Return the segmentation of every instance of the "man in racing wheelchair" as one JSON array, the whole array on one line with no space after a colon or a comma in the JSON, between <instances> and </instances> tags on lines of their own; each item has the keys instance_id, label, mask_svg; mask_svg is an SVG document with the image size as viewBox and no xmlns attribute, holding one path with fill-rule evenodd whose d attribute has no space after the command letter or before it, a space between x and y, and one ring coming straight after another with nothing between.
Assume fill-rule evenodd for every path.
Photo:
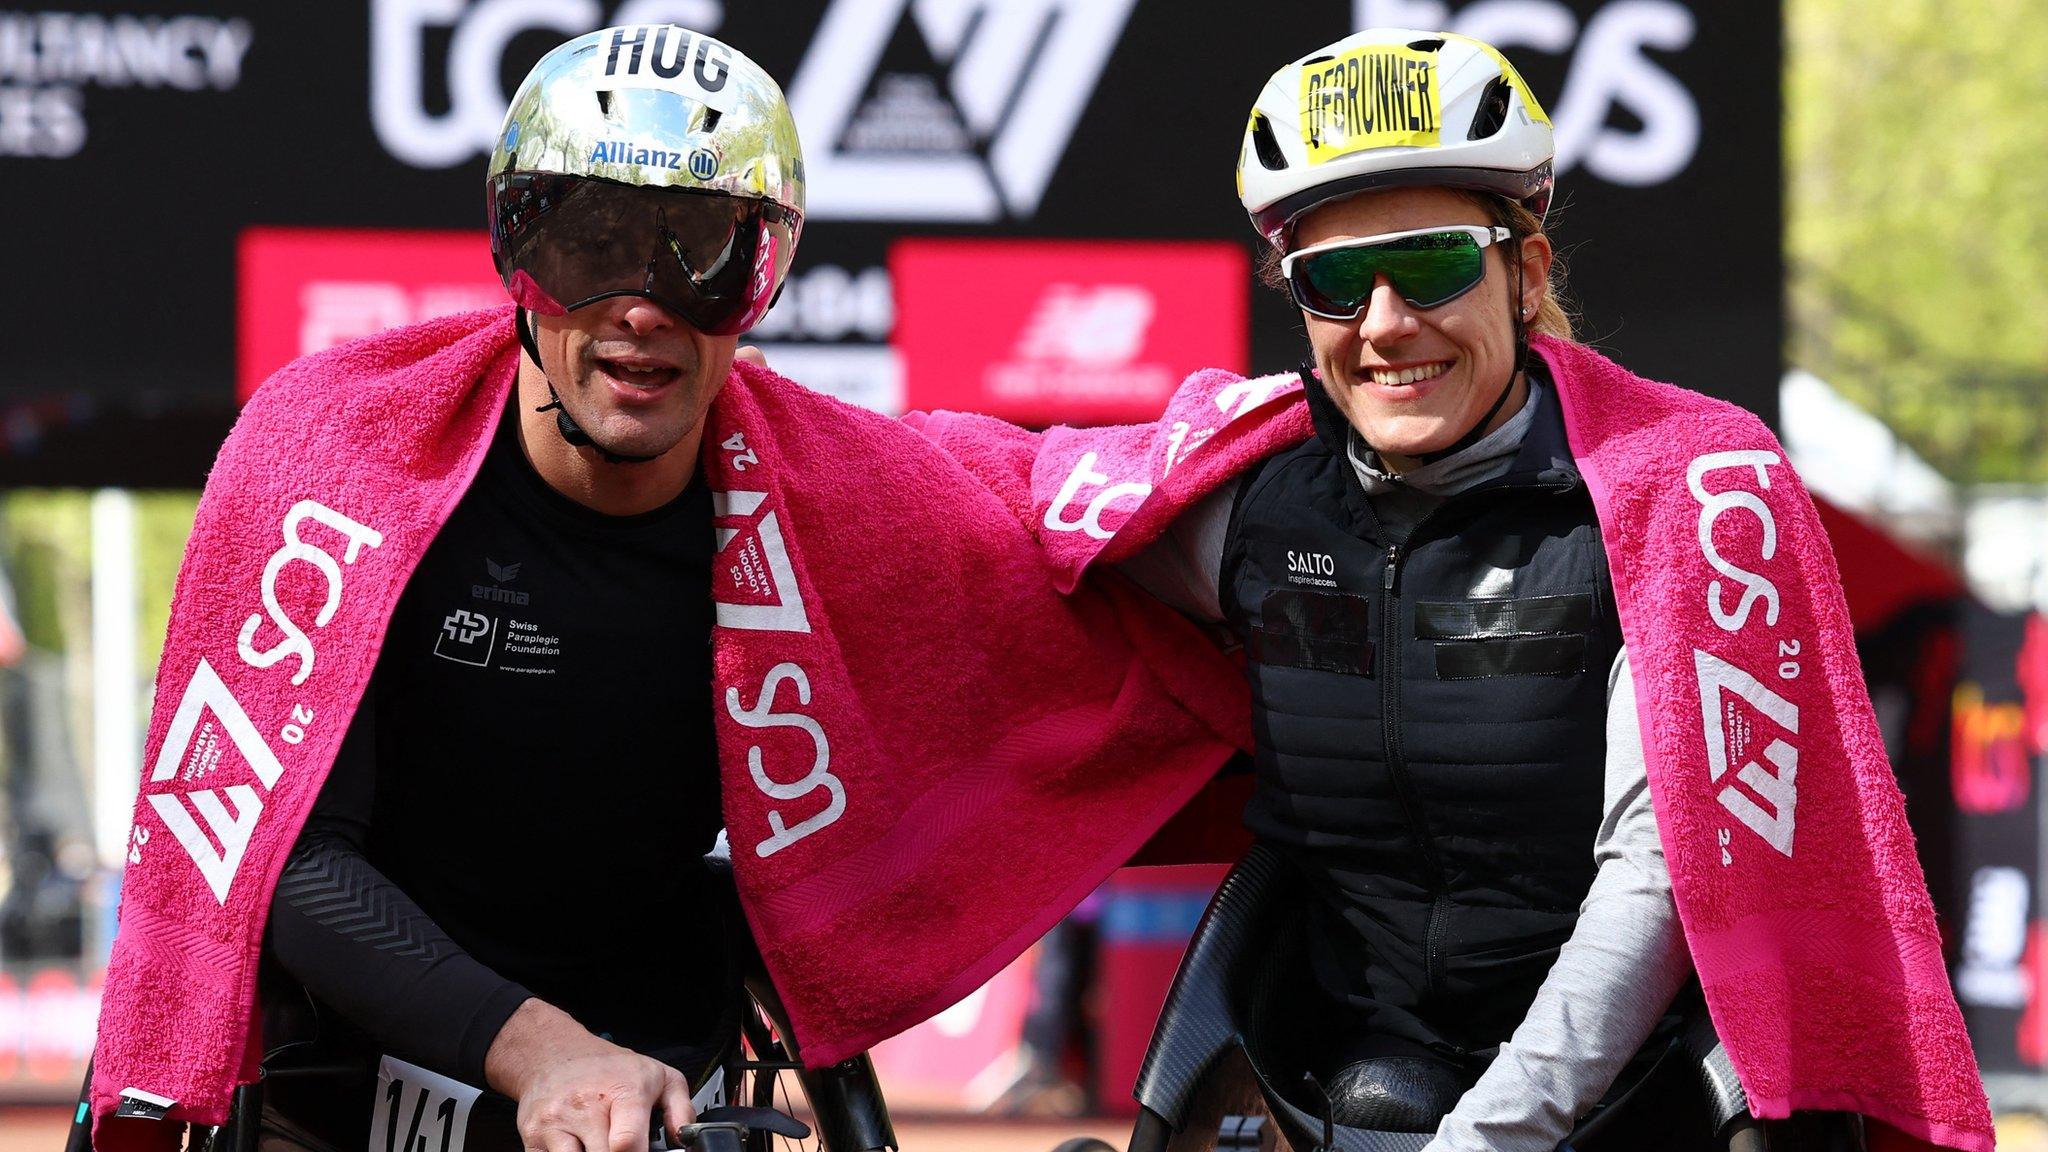
<instances>
[{"instance_id":1,"label":"man in racing wheelchair","mask_svg":"<svg viewBox=\"0 0 2048 1152\"><path fill-rule=\"evenodd\" d=\"M803 221L804 167L795 124L778 84L750 58L708 36L665 24L608 28L571 39L541 58L515 93L486 175L490 243L526 355L480 467L405 582L366 690L269 901L263 949L268 1092L240 1092L266 1147L360 1148L372 1116L448 1107L434 1136L413 1116L389 1129L450 1151L474 1105L517 1102L512 1146L540 1152L645 1152L652 1126L676 1140L736 1054L744 1003L734 949L748 939L745 917L695 859L712 849L722 823L712 684L714 501L701 472L707 411L728 377L740 335L768 311L789 269ZM179 1102L124 1090L117 1117L160 1118ZM322 414L327 421L385 419L362 404ZM503 634L476 610L510 607Z\"/></svg>"}]
</instances>

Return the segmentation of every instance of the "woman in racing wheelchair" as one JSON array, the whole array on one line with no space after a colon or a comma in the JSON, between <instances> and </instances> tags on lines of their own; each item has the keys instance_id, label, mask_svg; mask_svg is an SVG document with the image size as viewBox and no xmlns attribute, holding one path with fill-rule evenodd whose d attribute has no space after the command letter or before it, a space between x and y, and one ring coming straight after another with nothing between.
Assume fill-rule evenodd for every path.
<instances>
[{"instance_id":1,"label":"woman in racing wheelchair","mask_svg":"<svg viewBox=\"0 0 2048 1152\"><path fill-rule=\"evenodd\" d=\"M1664 1018L1691 974L1650 797L1634 690L1596 511L1574 465L1558 403L1528 336L1571 337L1560 268L1543 224L1552 196L1552 128L1529 88L1492 46L1448 33L1373 28L1328 45L1274 72L1252 110L1238 162L1239 197L1268 246L1261 276L1300 306L1314 360L1303 369L1316 435L1191 512L1125 571L1176 608L1226 623L1244 647L1255 712L1257 780L1245 821L1299 900L1304 987L1280 1042L1301 1055L1295 1099L1342 1128L1433 1134L1432 1152L1549 1152L1594 1108ZM1154 1089L1172 1078L1171 1008L1147 1069ZM1300 1097L1303 1070L1318 1087Z\"/></svg>"}]
</instances>

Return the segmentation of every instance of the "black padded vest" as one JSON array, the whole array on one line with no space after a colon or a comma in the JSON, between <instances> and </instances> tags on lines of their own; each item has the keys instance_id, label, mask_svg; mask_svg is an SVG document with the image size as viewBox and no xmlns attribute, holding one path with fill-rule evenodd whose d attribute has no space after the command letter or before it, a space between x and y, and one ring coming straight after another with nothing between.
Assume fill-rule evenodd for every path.
<instances>
[{"instance_id":1,"label":"black padded vest","mask_svg":"<svg viewBox=\"0 0 2048 1152\"><path fill-rule=\"evenodd\" d=\"M1544 389L1530 430L1508 475L1448 499L1401 540L1387 538L1348 460L1319 437L1269 461L1241 489L1222 563L1223 608L1245 646L1254 705L1258 779L1246 823L1295 864L1316 896L1311 954L1317 980L1332 999L1331 1027L1398 1037L1459 1053L1482 1054L1505 1040L1523 1017L1574 924L1594 873L1593 845L1602 813L1607 675L1622 644L1595 511L1572 463L1553 389Z\"/></svg>"}]
</instances>

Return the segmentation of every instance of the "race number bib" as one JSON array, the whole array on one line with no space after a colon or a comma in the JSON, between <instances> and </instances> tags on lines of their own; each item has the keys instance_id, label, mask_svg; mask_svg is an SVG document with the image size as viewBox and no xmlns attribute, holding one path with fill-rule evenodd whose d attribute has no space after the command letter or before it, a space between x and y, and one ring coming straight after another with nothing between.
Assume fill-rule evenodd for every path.
<instances>
[{"instance_id":1,"label":"race number bib","mask_svg":"<svg viewBox=\"0 0 2048 1152\"><path fill-rule=\"evenodd\" d=\"M471 1106L482 1093L479 1089L386 1055L380 1061L377 1092L367 1152L462 1152Z\"/></svg>"}]
</instances>

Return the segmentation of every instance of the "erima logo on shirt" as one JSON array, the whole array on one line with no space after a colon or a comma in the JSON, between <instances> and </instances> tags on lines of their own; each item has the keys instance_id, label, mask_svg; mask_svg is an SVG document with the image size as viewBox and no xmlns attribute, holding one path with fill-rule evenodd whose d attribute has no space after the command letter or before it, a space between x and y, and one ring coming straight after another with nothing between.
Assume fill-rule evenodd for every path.
<instances>
[{"instance_id":1,"label":"erima logo on shirt","mask_svg":"<svg viewBox=\"0 0 2048 1152\"><path fill-rule=\"evenodd\" d=\"M529 604L531 598L527 592L474 583L471 594L474 599L523 606ZM500 565L487 557L485 563L488 575L495 584L509 583L517 579L523 564Z\"/></svg>"}]
</instances>

